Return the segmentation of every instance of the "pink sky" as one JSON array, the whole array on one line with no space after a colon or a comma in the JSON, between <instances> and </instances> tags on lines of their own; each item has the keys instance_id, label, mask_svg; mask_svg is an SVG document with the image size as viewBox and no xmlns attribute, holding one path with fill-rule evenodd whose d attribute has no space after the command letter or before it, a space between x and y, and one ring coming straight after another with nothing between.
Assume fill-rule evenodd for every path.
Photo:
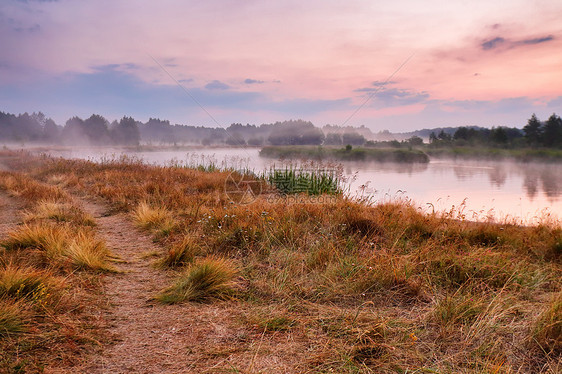
<instances>
[{"instance_id":1,"label":"pink sky","mask_svg":"<svg viewBox=\"0 0 562 374\"><path fill-rule=\"evenodd\" d=\"M430 127L474 124L488 127L502 125L522 127L533 111L544 119L553 112L562 113L562 2L558 1L328 1L324 0L300 1L132 1L118 0L72 1L4 0L0 6L0 110L14 113L40 110L61 124L72 115L102 114L109 118L131 115L140 120L158 117L185 124L217 126L167 74L172 76L224 126L234 122L258 124L293 118L312 120L318 125L343 123L361 104L370 99L347 124L368 126L373 130L402 131ZM409 62L385 85L380 85L411 55ZM168 73L162 70L151 56L164 66Z\"/></svg>"}]
</instances>

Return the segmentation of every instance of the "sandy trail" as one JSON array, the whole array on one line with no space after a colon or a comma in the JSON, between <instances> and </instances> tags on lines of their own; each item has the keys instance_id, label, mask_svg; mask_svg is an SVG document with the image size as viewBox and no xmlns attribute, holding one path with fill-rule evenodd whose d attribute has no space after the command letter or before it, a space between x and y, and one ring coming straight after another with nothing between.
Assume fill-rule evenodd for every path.
<instances>
[{"instance_id":1,"label":"sandy trail","mask_svg":"<svg viewBox=\"0 0 562 374\"><path fill-rule=\"evenodd\" d=\"M152 267L153 258L143 258L143 254L164 250L130 222L125 214L120 214L108 216L104 205L81 200L84 210L93 215L97 222L98 234L104 240L112 252L125 262L117 264L122 273L105 275L104 292L109 304L106 310L109 330L113 338L113 342L108 342L102 354L94 356L81 368L73 369L86 373L200 373L216 364L224 363L224 357L209 357L205 352L207 347L231 346L239 342L239 332L227 322L232 313L228 306L200 304L164 305L152 300L153 296L171 282L171 275Z\"/></svg>"},{"instance_id":2,"label":"sandy trail","mask_svg":"<svg viewBox=\"0 0 562 374\"><path fill-rule=\"evenodd\" d=\"M14 230L20 222L21 220L20 212L22 207L16 200L3 191L0 191L0 239L6 236L10 232Z\"/></svg>"},{"instance_id":3,"label":"sandy trail","mask_svg":"<svg viewBox=\"0 0 562 374\"><path fill-rule=\"evenodd\" d=\"M178 353L185 347L182 337L176 338L181 329L182 323L187 317L177 308L158 304L150 299L170 281L166 274L151 267L151 259L141 258L144 253L162 250L145 235L141 233L128 221L126 216L122 214L106 216L104 207L99 204L83 201L84 210L93 215L98 225L98 232L112 252L125 262L118 264L123 273L105 276L104 291L109 302L108 315L110 330L115 340L114 344L109 344L102 356L96 357L83 371L90 373L156 373L185 372L185 361L177 359L186 356Z\"/></svg>"}]
</instances>

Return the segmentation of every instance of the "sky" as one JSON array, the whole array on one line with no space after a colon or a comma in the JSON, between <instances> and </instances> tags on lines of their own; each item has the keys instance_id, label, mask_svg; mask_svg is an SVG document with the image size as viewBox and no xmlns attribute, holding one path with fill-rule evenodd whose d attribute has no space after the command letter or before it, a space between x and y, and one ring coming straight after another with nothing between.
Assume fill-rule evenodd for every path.
<instances>
[{"instance_id":1,"label":"sky","mask_svg":"<svg viewBox=\"0 0 562 374\"><path fill-rule=\"evenodd\" d=\"M152 117L188 125L226 127L232 123L259 124L292 119L309 120L318 126L337 125L366 126L375 132L385 130L401 132L425 128L472 125L522 127L533 112L544 121L554 112L562 116L562 3L558 0L460 1L294 0L198 1L174 0L0 0L0 111L15 113L41 111L61 125L74 114L86 119L95 112L111 120L130 115L143 122Z\"/></svg>"}]
</instances>

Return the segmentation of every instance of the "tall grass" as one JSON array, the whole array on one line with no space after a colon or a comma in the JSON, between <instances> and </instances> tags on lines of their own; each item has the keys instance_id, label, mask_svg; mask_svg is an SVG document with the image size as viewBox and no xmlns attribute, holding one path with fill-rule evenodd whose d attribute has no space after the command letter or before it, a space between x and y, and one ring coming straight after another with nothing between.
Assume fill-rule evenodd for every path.
<instances>
[{"instance_id":1,"label":"tall grass","mask_svg":"<svg viewBox=\"0 0 562 374\"><path fill-rule=\"evenodd\" d=\"M3 299L0 298L0 337L4 338L14 334L21 333L25 329L25 325L22 317L23 317L25 313L21 308L19 303Z\"/></svg>"},{"instance_id":2,"label":"tall grass","mask_svg":"<svg viewBox=\"0 0 562 374\"><path fill-rule=\"evenodd\" d=\"M264 178L271 184L281 193L286 195L289 194L302 193L310 195L333 194L342 194L342 183L341 178L336 171L325 168L303 168L290 165L280 169L275 168L271 168L268 172L264 173Z\"/></svg>"},{"instance_id":3,"label":"tall grass","mask_svg":"<svg viewBox=\"0 0 562 374\"><path fill-rule=\"evenodd\" d=\"M162 302L207 301L227 296L236 290L236 302L228 306L254 317L239 321L234 317L228 320L251 334L258 330L275 330L275 337L299 345L294 359L300 364L295 371L356 373L391 372L501 373L520 372L556 371L558 303L544 304L545 297L562 289L560 254L561 225L554 221L526 227L507 222L481 224L468 221L460 215L424 214L406 200L375 204L360 203L337 194L321 203L287 203L281 199L269 199L266 194L256 197L252 204L238 204L225 195L225 183L230 173L126 163L97 164L84 161L50 160L38 161L32 157L21 166L47 179L51 175L63 175L69 180L80 180L73 188L80 193L101 197L114 206L128 212L138 212L154 236L159 234L161 222L168 222L174 227L164 241L169 250L160 261L163 268L183 268L175 283L157 296ZM300 182L297 173L289 169L278 174L278 180L296 187ZM305 191L289 187L285 193L308 193L310 177L304 176ZM265 307L284 312L264 315ZM202 254L209 255L211 259L196 260ZM268 175L264 173L262 181L269 183ZM152 211L163 212L150 219ZM317 187L311 187L312 193L320 193ZM535 319L539 308L544 311ZM232 342L240 349L242 343Z\"/></svg>"},{"instance_id":4,"label":"tall grass","mask_svg":"<svg viewBox=\"0 0 562 374\"><path fill-rule=\"evenodd\" d=\"M164 303L172 304L187 301L203 301L212 298L221 298L232 292L233 280L237 273L236 268L232 262L228 260L219 258L205 258L195 263L183 272L171 287L166 289L158 295L157 299Z\"/></svg>"},{"instance_id":5,"label":"tall grass","mask_svg":"<svg viewBox=\"0 0 562 374\"><path fill-rule=\"evenodd\" d=\"M154 207L144 201L139 203L133 212L133 218L136 224L140 227L147 230L168 230L172 228L173 224L171 213L163 207Z\"/></svg>"},{"instance_id":6,"label":"tall grass","mask_svg":"<svg viewBox=\"0 0 562 374\"><path fill-rule=\"evenodd\" d=\"M96 239L94 235L87 230L77 230L70 226L56 226L44 224L36 225L25 225L18 230L11 232L6 240L0 242L0 246L4 247L8 251L28 250L33 251L38 251L41 257L41 266L55 266L64 267L68 264L75 269L82 269L108 271L114 270L108 263L110 256L109 252L102 241Z\"/></svg>"},{"instance_id":7,"label":"tall grass","mask_svg":"<svg viewBox=\"0 0 562 374\"><path fill-rule=\"evenodd\" d=\"M164 257L157 261L156 265L163 268L172 267L181 267L193 262L195 256L201 252L201 250L195 238L189 235L185 235L182 240L175 243L171 246L165 254Z\"/></svg>"},{"instance_id":8,"label":"tall grass","mask_svg":"<svg viewBox=\"0 0 562 374\"><path fill-rule=\"evenodd\" d=\"M45 220L52 220L56 222L67 222L85 226L96 226L93 217L70 203L55 201L44 200L37 203L31 211L26 212L24 219L25 222L31 222Z\"/></svg>"},{"instance_id":9,"label":"tall grass","mask_svg":"<svg viewBox=\"0 0 562 374\"><path fill-rule=\"evenodd\" d=\"M533 340L539 347L541 351L547 355L551 355L562 358L562 292L558 292L544 308L534 325Z\"/></svg>"}]
</instances>

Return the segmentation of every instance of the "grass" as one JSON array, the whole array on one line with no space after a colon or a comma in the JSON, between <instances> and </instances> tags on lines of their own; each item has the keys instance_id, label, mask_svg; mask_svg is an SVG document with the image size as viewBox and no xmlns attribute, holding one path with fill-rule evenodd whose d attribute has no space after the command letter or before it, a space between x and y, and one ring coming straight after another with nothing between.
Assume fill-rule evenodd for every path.
<instances>
[{"instance_id":1,"label":"grass","mask_svg":"<svg viewBox=\"0 0 562 374\"><path fill-rule=\"evenodd\" d=\"M18 230L11 232L6 240L0 243L7 251L29 251L33 254L39 254L38 259L42 266L56 266L63 267L69 265L75 269L99 270L104 271L110 271L114 269L108 264L110 253L102 242L96 239L94 235L88 230L77 230L69 226L56 226L44 224L25 225Z\"/></svg>"},{"instance_id":2,"label":"grass","mask_svg":"<svg viewBox=\"0 0 562 374\"><path fill-rule=\"evenodd\" d=\"M562 359L562 292L557 293L559 294L554 295L548 304L544 308L534 325L533 338L533 342L539 346L541 352L542 352L548 356L561 357Z\"/></svg>"},{"instance_id":3,"label":"grass","mask_svg":"<svg viewBox=\"0 0 562 374\"><path fill-rule=\"evenodd\" d=\"M52 201L46 200L38 203L37 204L32 211L27 212L24 217L24 222L34 222L48 220L52 220L56 222L71 222L78 225L89 226L95 226L95 222L91 215L84 213L82 210L71 204L58 201Z\"/></svg>"},{"instance_id":4,"label":"grass","mask_svg":"<svg viewBox=\"0 0 562 374\"><path fill-rule=\"evenodd\" d=\"M111 272L116 271L107 261L111 258L111 254L105 245L103 241L98 240L89 233L83 231L78 233L70 242L63 252L63 256L69 259L75 269L101 271L107 271Z\"/></svg>"},{"instance_id":5,"label":"grass","mask_svg":"<svg viewBox=\"0 0 562 374\"><path fill-rule=\"evenodd\" d=\"M291 166L287 166L281 169L272 168L262 176L282 194L289 194L302 193L310 195L317 195L328 194L333 195L342 193L342 184L341 177L336 170L324 168L306 168Z\"/></svg>"},{"instance_id":6,"label":"grass","mask_svg":"<svg viewBox=\"0 0 562 374\"><path fill-rule=\"evenodd\" d=\"M26 314L22 309L18 303L9 301L5 299L0 298L0 337L5 338L10 336L10 335L22 333L25 329L25 325L22 317Z\"/></svg>"},{"instance_id":7,"label":"grass","mask_svg":"<svg viewBox=\"0 0 562 374\"><path fill-rule=\"evenodd\" d=\"M169 267L171 268L184 266L192 262L196 255L200 254L201 250L196 241L191 235L185 235L182 240L177 242L172 245L162 258L157 261L156 265L163 268Z\"/></svg>"},{"instance_id":8,"label":"grass","mask_svg":"<svg viewBox=\"0 0 562 374\"><path fill-rule=\"evenodd\" d=\"M27 267L21 267L10 264L0 270L0 298L10 297L13 298L35 298L47 289L56 288L57 282L53 276L46 272Z\"/></svg>"},{"instance_id":9,"label":"grass","mask_svg":"<svg viewBox=\"0 0 562 374\"><path fill-rule=\"evenodd\" d=\"M137 207L133 211L133 220L138 226L146 230L155 230L168 231L173 228L173 222L171 214L168 210L162 207L152 207L145 201L139 203Z\"/></svg>"},{"instance_id":10,"label":"grass","mask_svg":"<svg viewBox=\"0 0 562 374\"><path fill-rule=\"evenodd\" d=\"M77 193L105 199L115 210L127 212L140 227L146 229L168 249L158 260L161 270L179 274L177 279L156 297L165 303L208 302L205 306L197 306L198 314L210 309L215 323L230 326L234 323L248 338L227 340L241 360L231 364L244 369L274 354L288 352L284 359L291 371L302 372L382 373L413 372L474 373L559 372L559 296L545 306L545 301L562 291L562 265L560 261L562 230L559 222L547 221L535 226L517 226L513 222L485 223L470 222L459 212L423 214L406 200L373 205L348 199L338 193L317 204L270 198L273 192L269 190L246 205L231 201L224 191L229 172L115 161L98 164L79 160L44 159L23 156L10 162L12 167L34 176L39 184L54 180L75 181L66 187ZM19 245L6 246L5 256L34 251L9 249ZM47 219L49 225L74 227L72 223ZM214 334L207 348L221 350ZM247 354L248 344L254 348L263 343L263 348ZM209 358L208 367L224 365ZM258 186L260 180L247 179L248 185ZM281 175L286 180L299 181L297 176ZM243 309L244 318L235 317Z\"/></svg>"},{"instance_id":11,"label":"grass","mask_svg":"<svg viewBox=\"0 0 562 374\"><path fill-rule=\"evenodd\" d=\"M84 212L59 182L67 177L52 178L53 185L37 179L36 175L16 171L12 172L0 172L0 188L18 200L24 208L22 225L0 238L0 353L0 372L42 372L72 366L83 352L91 351L92 342L98 340L101 329L94 322L91 313L99 315L100 295L96 272L112 270L108 263L109 255L102 241L96 238L94 230L95 223L93 218Z\"/></svg>"},{"instance_id":12,"label":"grass","mask_svg":"<svg viewBox=\"0 0 562 374\"><path fill-rule=\"evenodd\" d=\"M233 291L232 286L233 280L237 273L236 268L232 262L228 260L219 258L205 258L195 263L183 272L173 285L162 292L156 298L164 303L172 304L187 301L204 301L213 298L222 298L229 294Z\"/></svg>"}]
</instances>

